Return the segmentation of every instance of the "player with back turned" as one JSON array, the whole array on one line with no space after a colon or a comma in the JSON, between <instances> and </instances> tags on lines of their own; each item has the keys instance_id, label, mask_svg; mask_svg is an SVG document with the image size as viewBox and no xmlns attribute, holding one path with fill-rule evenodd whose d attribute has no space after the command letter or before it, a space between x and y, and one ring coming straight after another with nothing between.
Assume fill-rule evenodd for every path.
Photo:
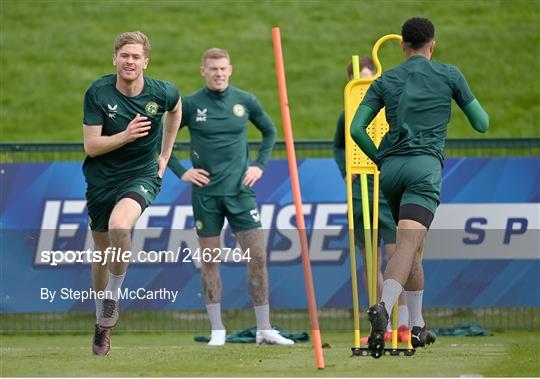
<instances>
[{"instance_id":1,"label":"player with back turned","mask_svg":"<svg viewBox=\"0 0 540 379\"><path fill-rule=\"evenodd\" d=\"M371 325L368 347L375 358L382 356L384 345L384 333L391 309L404 289L408 301L412 347L418 347L430 342L430 336L422 316L422 303L424 288L424 273L422 265L422 250L425 238L440 201L441 173L444 160L443 152L451 110L452 98L465 114L473 128L483 134L489 128L489 117L471 91L463 75L456 67L431 60L435 45L435 28L428 19L415 17L403 23L401 44L406 60L394 69L387 71L371 84L353 119L351 126L351 137L381 171L381 188L398 225L396 250L386 266L381 302L370 307L368 314ZM389 128L378 149L365 131L367 126L384 106Z\"/></svg>"},{"instance_id":2,"label":"player with back turned","mask_svg":"<svg viewBox=\"0 0 540 379\"><path fill-rule=\"evenodd\" d=\"M385 258L389 260L395 249L396 235L396 224L383 194L379 193L379 218L378 249L377 299L379 299L382 291L383 277L381 269L382 265L381 242L384 241ZM353 175L352 191L353 203L354 233L356 244L363 252L362 256L364 260L362 275L365 290L368 294L366 261L365 256L366 252L365 247L364 228L360 180L359 175ZM345 113L342 112L337 122L333 143L333 149L334 157L343 178L346 178L345 149ZM404 296L400 296L398 310L398 342L409 342L409 331L408 326L409 318L408 311ZM359 61L360 78L371 78L375 76L377 70L372 59L364 55ZM373 204L373 176L368 174L368 187L369 203ZM353 66L351 61L347 67L348 80L353 80ZM391 341L392 335L391 330L392 326L389 322L385 336L386 340ZM367 337L363 337L360 342L367 343Z\"/></svg>"}]
</instances>

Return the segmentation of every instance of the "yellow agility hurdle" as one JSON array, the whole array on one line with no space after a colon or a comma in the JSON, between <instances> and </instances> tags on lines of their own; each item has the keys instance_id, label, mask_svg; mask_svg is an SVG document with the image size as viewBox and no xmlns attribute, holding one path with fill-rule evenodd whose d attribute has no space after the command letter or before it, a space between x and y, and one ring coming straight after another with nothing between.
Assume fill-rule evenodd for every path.
<instances>
[{"instance_id":1,"label":"yellow agility hurdle","mask_svg":"<svg viewBox=\"0 0 540 379\"><path fill-rule=\"evenodd\" d=\"M369 304L373 306L377 301L378 257L379 179L379 172L377 167L363 152L355 143L350 136L350 127L354 116L364 96L372 82L382 75L382 69L378 56L378 50L383 43L389 40L402 40L401 35L392 34L381 37L375 44L372 51L372 55L377 71L373 78L359 78L359 56L353 56L353 70L354 78L346 86L344 92L345 124L346 178L348 213L349 235L352 293L353 297L354 339L353 355L369 355L368 349L360 347L360 328L358 290L358 280L357 282L352 190L352 175L359 174L361 182L361 192L365 242L367 281ZM385 115L386 110L382 109L368 126L367 132L377 147L389 128ZM401 351L407 355L415 354L409 341L407 349L397 349L397 306L393 308L392 327L392 349L387 349L391 355L399 355ZM374 175L373 198L373 215L371 228L367 175Z\"/></svg>"}]
</instances>

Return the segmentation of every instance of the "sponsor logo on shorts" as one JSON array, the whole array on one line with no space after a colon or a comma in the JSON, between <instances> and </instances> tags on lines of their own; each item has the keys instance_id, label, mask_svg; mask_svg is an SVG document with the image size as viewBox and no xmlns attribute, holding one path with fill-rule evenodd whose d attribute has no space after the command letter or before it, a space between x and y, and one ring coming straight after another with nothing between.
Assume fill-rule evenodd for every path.
<instances>
[{"instance_id":1,"label":"sponsor logo on shorts","mask_svg":"<svg viewBox=\"0 0 540 379\"><path fill-rule=\"evenodd\" d=\"M145 109L146 114L153 116L157 114L159 108L156 102L151 101L146 104Z\"/></svg>"},{"instance_id":2,"label":"sponsor logo on shorts","mask_svg":"<svg viewBox=\"0 0 540 379\"><path fill-rule=\"evenodd\" d=\"M203 225L202 221L198 220L197 219L195 225L197 230L199 230L199 231L203 229Z\"/></svg>"},{"instance_id":3,"label":"sponsor logo on shorts","mask_svg":"<svg viewBox=\"0 0 540 379\"><path fill-rule=\"evenodd\" d=\"M252 217L255 222L260 222L260 217L259 213L257 209L252 209L250 212L251 217Z\"/></svg>"},{"instance_id":4,"label":"sponsor logo on shorts","mask_svg":"<svg viewBox=\"0 0 540 379\"><path fill-rule=\"evenodd\" d=\"M244 116L246 112L245 107L241 104L235 104L233 107L233 113L238 117L242 117Z\"/></svg>"}]
</instances>

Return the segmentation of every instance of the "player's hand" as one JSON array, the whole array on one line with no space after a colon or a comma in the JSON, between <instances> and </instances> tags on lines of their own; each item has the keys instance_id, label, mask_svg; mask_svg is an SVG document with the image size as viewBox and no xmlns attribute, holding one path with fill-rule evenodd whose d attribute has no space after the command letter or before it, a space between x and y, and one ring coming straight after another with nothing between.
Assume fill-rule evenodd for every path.
<instances>
[{"instance_id":1,"label":"player's hand","mask_svg":"<svg viewBox=\"0 0 540 379\"><path fill-rule=\"evenodd\" d=\"M258 167L256 166L249 166L246 172L243 180L243 184L249 187L252 187L262 176L263 171Z\"/></svg>"},{"instance_id":2,"label":"player's hand","mask_svg":"<svg viewBox=\"0 0 540 379\"><path fill-rule=\"evenodd\" d=\"M128 143L132 142L139 138L146 136L151 128L151 122L148 118L137 113L135 117L128 125L125 131L124 131L127 144Z\"/></svg>"},{"instance_id":3,"label":"player's hand","mask_svg":"<svg viewBox=\"0 0 540 379\"><path fill-rule=\"evenodd\" d=\"M201 187L208 184L210 180L209 179L209 174L205 169L190 168L183 174L181 178L183 181L191 183L200 187Z\"/></svg>"},{"instance_id":4,"label":"player's hand","mask_svg":"<svg viewBox=\"0 0 540 379\"><path fill-rule=\"evenodd\" d=\"M163 178L164 173L167 167L168 161L167 159L160 155L158 158L158 176L161 178Z\"/></svg>"}]
</instances>

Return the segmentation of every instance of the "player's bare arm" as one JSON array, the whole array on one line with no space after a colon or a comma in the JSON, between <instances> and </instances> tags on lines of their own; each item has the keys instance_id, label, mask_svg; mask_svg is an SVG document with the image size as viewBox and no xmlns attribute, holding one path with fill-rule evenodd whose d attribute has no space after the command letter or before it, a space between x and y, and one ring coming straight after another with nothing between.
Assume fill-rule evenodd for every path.
<instances>
[{"instance_id":1,"label":"player's bare arm","mask_svg":"<svg viewBox=\"0 0 540 379\"><path fill-rule=\"evenodd\" d=\"M138 115L129 123L127 128L122 132L109 136L103 136L102 131L103 125L84 125L83 130L84 148L89 157L94 157L108 153L121 147L128 143L132 142L147 135L150 128L151 121L149 121L147 117Z\"/></svg>"},{"instance_id":2,"label":"player's bare arm","mask_svg":"<svg viewBox=\"0 0 540 379\"><path fill-rule=\"evenodd\" d=\"M174 143L180 124L182 116L182 104L181 99L179 99L174 109L165 113L163 117L163 131L161 152L158 159L158 173L159 177L162 177L167 166L167 164L171 155Z\"/></svg>"}]
</instances>

